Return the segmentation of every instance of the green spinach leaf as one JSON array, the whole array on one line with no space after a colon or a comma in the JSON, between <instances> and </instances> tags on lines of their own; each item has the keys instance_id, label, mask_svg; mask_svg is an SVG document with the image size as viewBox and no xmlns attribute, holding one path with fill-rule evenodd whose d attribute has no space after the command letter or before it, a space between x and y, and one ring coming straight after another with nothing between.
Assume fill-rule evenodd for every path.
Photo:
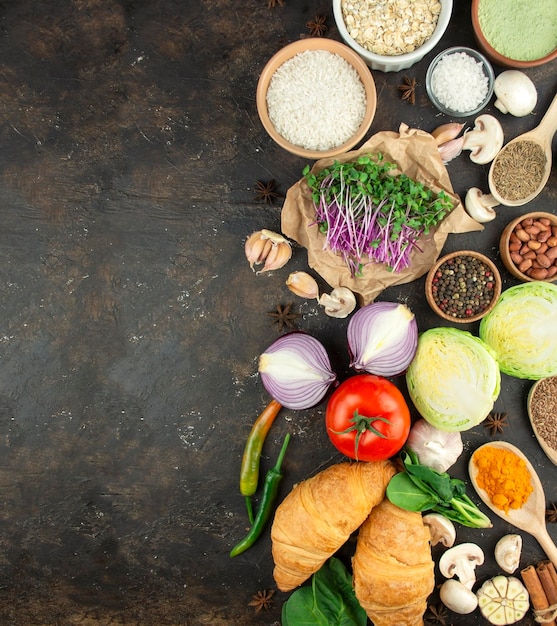
<instances>
[{"instance_id":1,"label":"green spinach leaf","mask_svg":"<svg viewBox=\"0 0 557 626\"><path fill-rule=\"evenodd\" d=\"M339 559L332 557L323 566L320 570L313 575L311 587L307 586L302 587L294 592L283 606L282 611L282 626L367 626L367 615L356 598L353 589L351 576L345 567Z\"/></svg>"},{"instance_id":2,"label":"green spinach leaf","mask_svg":"<svg viewBox=\"0 0 557 626\"><path fill-rule=\"evenodd\" d=\"M418 486L406 472L399 472L389 481L386 494L390 502L406 510L419 512L429 510L438 503L438 499Z\"/></svg>"}]
</instances>

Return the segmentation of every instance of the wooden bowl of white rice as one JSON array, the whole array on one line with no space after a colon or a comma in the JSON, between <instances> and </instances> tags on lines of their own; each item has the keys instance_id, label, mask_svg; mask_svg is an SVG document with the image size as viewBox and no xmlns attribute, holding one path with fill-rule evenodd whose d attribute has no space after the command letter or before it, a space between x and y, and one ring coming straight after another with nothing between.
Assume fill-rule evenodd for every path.
<instances>
[{"instance_id":1,"label":"wooden bowl of white rice","mask_svg":"<svg viewBox=\"0 0 557 626\"><path fill-rule=\"evenodd\" d=\"M370 127L376 111L377 97L375 83L367 65L354 51L340 42L323 38L308 38L291 43L277 52L268 62L261 73L257 87L256 100L259 116L265 129L274 141L285 150L302 157L316 160L341 154L351 149L363 139Z\"/></svg>"}]
</instances>

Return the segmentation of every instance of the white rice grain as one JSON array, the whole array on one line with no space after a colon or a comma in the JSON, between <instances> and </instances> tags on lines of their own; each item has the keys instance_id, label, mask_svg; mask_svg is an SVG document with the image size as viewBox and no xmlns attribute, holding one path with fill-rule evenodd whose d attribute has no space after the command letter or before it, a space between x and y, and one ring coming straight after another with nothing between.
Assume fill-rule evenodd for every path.
<instances>
[{"instance_id":1,"label":"white rice grain","mask_svg":"<svg viewBox=\"0 0 557 626\"><path fill-rule=\"evenodd\" d=\"M270 81L267 93L267 105L269 117L278 132L291 143L309 150L326 150L334 148L342 144L352 137L358 129L365 115L366 107L366 98L365 89L357 71L340 55L322 50L308 50L297 54L277 68Z\"/></svg>"}]
</instances>

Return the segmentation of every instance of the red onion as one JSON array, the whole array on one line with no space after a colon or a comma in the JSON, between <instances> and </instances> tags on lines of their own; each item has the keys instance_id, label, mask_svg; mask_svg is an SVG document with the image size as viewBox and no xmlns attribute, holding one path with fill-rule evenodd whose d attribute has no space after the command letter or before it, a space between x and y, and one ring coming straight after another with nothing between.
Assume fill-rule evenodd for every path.
<instances>
[{"instance_id":1,"label":"red onion","mask_svg":"<svg viewBox=\"0 0 557 626\"><path fill-rule=\"evenodd\" d=\"M358 310L351 319L348 325L347 334L348 344L351 361L350 366L356 370L386 377L402 374L406 370L413 358L417 348L418 329L414 315L406 305L393 302L374 302Z\"/></svg>"},{"instance_id":2,"label":"red onion","mask_svg":"<svg viewBox=\"0 0 557 626\"><path fill-rule=\"evenodd\" d=\"M332 370L328 355L324 347L317 339L303 332L292 332L282 336L274 342L269 347L259 358L259 371L264 386L273 399L285 407L296 410L309 408L317 404L322 400L331 384L336 380L336 376Z\"/></svg>"}]
</instances>

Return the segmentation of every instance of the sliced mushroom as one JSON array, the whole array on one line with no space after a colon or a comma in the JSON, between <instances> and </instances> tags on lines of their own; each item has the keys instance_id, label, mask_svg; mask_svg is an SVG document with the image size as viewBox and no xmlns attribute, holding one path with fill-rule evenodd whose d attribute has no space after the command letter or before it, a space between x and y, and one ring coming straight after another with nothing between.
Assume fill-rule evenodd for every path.
<instances>
[{"instance_id":1,"label":"sliced mushroom","mask_svg":"<svg viewBox=\"0 0 557 626\"><path fill-rule=\"evenodd\" d=\"M453 578L455 575L461 583L470 590L476 581L475 570L476 566L484 563L484 554L481 548L476 544L469 542L460 544L451 548L444 552L439 561L439 567L441 574L447 578Z\"/></svg>"},{"instance_id":2,"label":"sliced mushroom","mask_svg":"<svg viewBox=\"0 0 557 626\"><path fill-rule=\"evenodd\" d=\"M456 532L455 527L451 520L438 513L431 513L423 516L423 522L429 529L431 537L431 545L433 546L439 543L448 548L453 547L456 537Z\"/></svg>"},{"instance_id":3,"label":"sliced mushroom","mask_svg":"<svg viewBox=\"0 0 557 626\"><path fill-rule=\"evenodd\" d=\"M325 308L325 313L331 317L340 318L345 318L353 311L356 306L356 299L354 293L349 289L345 287L337 287L329 294L322 294L319 300L319 304Z\"/></svg>"},{"instance_id":4,"label":"sliced mushroom","mask_svg":"<svg viewBox=\"0 0 557 626\"><path fill-rule=\"evenodd\" d=\"M499 201L491 194L486 194L476 187L472 187L467 192L465 200L465 207L467 212L472 218L478 222L483 223L491 221L496 217L496 213L492 208L500 205Z\"/></svg>"},{"instance_id":5,"label":"sliced mushroom","mask_svg":"<svg viewBox=\"0 0 557 626\"><path fill-rule=\"evenodd\" d=\"M449 579L443 583L440 589L440 598L445 606L456 613L461 614L468 614L473 612L478 606L478 599L475 593L460 582L454 579Z\"/></svg>"},{"instance_id":6,"label":"sliced mushroom","mask_svg":"<svg viewBox=\"0 0 557 626\"><path fill-rule=\"evenodd\" d=\"M473 162L480 164L485 164L491 162L502 148L504 140L504 135L502 127L499 121L493 115L485 114L476 118L474 128L464 134L463 149L471 151L470 158Z\"/></svg>"},{"instance_id":7,"label":"sliced mushroom","mask_svg":"<svg viewBox=\"0 0 557 626\"><path fill-rule=\"evenodd\" d=\"M509 534L502 537L496 544L494 552L495 560L504 572L511 574L516 571L519 565L522 547L522 537L517 534Z\"/></svg>"}]
</instances>

